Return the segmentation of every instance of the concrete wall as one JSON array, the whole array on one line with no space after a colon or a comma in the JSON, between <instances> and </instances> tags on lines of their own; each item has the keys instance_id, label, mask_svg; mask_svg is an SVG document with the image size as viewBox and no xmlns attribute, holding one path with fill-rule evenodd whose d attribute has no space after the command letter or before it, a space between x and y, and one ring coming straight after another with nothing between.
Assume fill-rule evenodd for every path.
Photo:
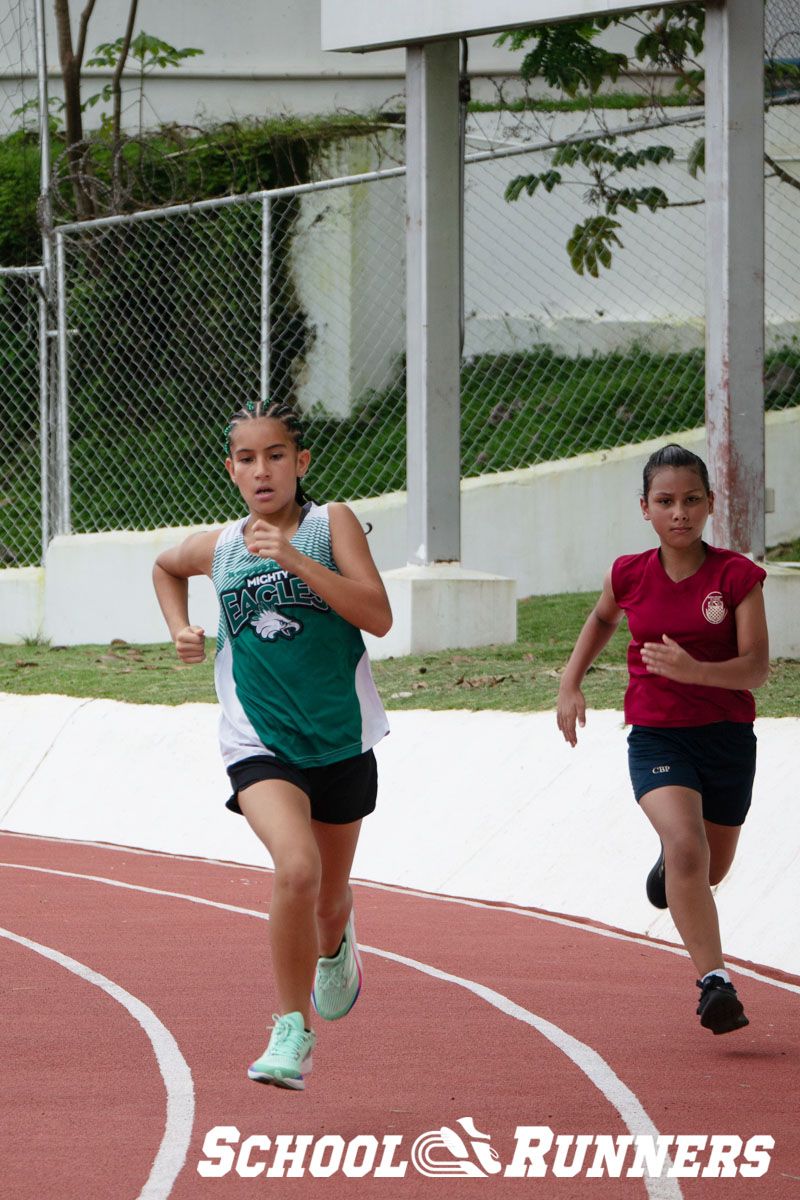
<instances>
[{"instance_id":1,"label":"concrete wall","mask_svg":"<svg viewBox=\"0 0 800 1200\"><path fill-rule=\"evenodd\" d=\"M202 48L204 55L186 60L179 69L157 70L148 78L145 89L144 124L147 129L164 122L220 121L287 112L307 114L339 110L364 112L385 105L404 88L405 56L403 49L360 55L322 51L320 0L238 0L233 7L211 0L171 0L167 5L154 0L139 0L136 28L179 47ZM12 40L0 47L0 114L11 128L19 123L10 114L16 103L4 103L3 92L13 98L19 96L20 74L34 77L26 91L35 94L35 61L32 10L27 16L30 26L21 46ZM113 42L124 33L130 0L106 0L97 6L88 26L87 59L101 42ZM478 73L501 74L513 71L521 56L494 46L493 35L472 40L469 66ZM51 95L62 95L53 4L44 4ZM134 80L125 79L127 129L136 130L139 118ZM100 91L111 75L107 71L85 69L84 99ZM99 125L103 103L88 112L87 126ZM72 5L74 40L77 36L77 15L84 6Z\"/></svg>"},{"instance_id":2,"label":"concrete wall","mask_svg":"<svg viewBox=\"0 0 800 1200\"><path fill-rule=\"evenodd\" d=\"M406 327L405 318L405 177L310 193L300 198L299 215L290 240L289 262L298 304L305 315L307 336L304 355L293 364L293 378L299 404L304 411L324 411L340 417L349 416L355 401L369 392L387 390L396 379L405 350ZM372 138L351 138L326 153L326 173L334 179L370 172L380 165ZM384 151L390 155L384 166L403 161L404 149L401 133L385 129L380 138Z\"/></svg>"},{"instance_id":3,"label":"concrete wall","mask_svg":"<svg viewBox=\"0 0 800 1200\"><path fill-rule=\"evenodd\" d=\"M566 246L577 223L585 221L592 211L585 200L589 177L585 169L558 166L565 186L507 203L498 202L511 179L552 168L553 151L468 165L466 171L465 236L465 355L523 352L543 343L570 356L636 348L652 353L681 352L704 346L705 282L704 177L692 178L687 167L693 144L704 132L703 124L674 126L621 139L618 144L636 150L655 143L672 148L674 160L636 170L625 183L633 187L655 186L664 190L675 206L653 212L615 213L621 245L613 248L612 269L580 276L570 267ZM800 331L797 278L800 271L800 243L795 235L797 202L795 189L770 182L765 194L765 335L768 350L789 343ZM800 114L786 107L769 111L765 117L765 141L770 154L785 170L797 176L800 147ZM586 133L585 113L554 113L526 134L515 129L517 140L541 143ZM468 151L508 144L509 113L474 115L468 127ZM627 116L607 111L604 117L611 128L625 129ZM674 109L671 117L685 116L696 110Z\"/></svg>"},{"instance_id":4,"label":"concrete wall","mask_svg":"<svg viewBox=\"0 0 800 1200\"><path fill-rule=\"evenodd\" d=\"M705 458L705 431L699 429L612 450L594 452L517 471L465 480L462 486L463 562L518 579L518 596L599 589L604 574L614 557L621 553L633 553L653 545L652 527L643 520L639 507L644 463L652 451L674 439ZM800 534L800 494L794 481L800 456L800 408L766 414L766 486L775 490L775 512L767 515L767 545L774 545ZM713 543L713 518L707 532Z\"/></svg>"},{"instance_id":5,"label":"concrete wall","mask_svg":"<svg viewBox=\"0 0 800 1200\"><path fill-rule=\"evenodd\" d=\"M599 589L604 574L615 556L648 548L653 544L652 529L639 510L642 466L652 450L669 438L591 454L516 471L462 481L462 566L515 580L517 597ZM55 538L49 547L44 572L29 568L0 570L0 642L15 642L41 635L55 644L105 643L116 637L144 643L165 641L166 632L151 586L151 566L159 550L179 543L191 529L167 529L157 531L75 535ZM775 493L775 512L767 516L767 543L774 544L800 534L800 492L795 483L800 458L800 408L767 414L766 480ZM407 565L405 493L352 503L361 520L371 522L370 544L379 570L387 571ZM800 657L800 570L772 568L766 593L774 657ZM211 582L203 578L191 581L192 618L210 633L216 629L217 609ZM676 439L703 455L706 447L703 429L680 434ZM387 653L379 640L369 639L370 651L377 657Z\"/></svg>"},{"instance_id":6,"label":"concrete wall","mask_svg":"<svg viewBox=\"0 0 800 1200\"><path fill-rule=\"evenodd\" d=\"M44 568L26 567L0 570L0 641L13 644L22 642L27 638L35 638L40 635L45 623L46 575Z\"/></svg>"}]
</instances>

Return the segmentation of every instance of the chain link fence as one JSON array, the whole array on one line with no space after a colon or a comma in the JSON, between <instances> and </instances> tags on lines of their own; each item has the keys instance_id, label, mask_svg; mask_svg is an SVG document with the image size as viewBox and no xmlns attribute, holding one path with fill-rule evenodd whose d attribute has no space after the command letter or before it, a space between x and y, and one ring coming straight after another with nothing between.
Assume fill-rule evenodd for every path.
<instances>
[{"instance_id":1,"label":"chain link fence","mask_svg":"<svg viewBox=\"0 0 800 1200\"><path fill-rule=\"evenodd\" d=\"M779 338L773 332L772 345L780 343L784 350L768 358L765 383L767 406L782 407L800 403L800 272L797 259L798 232L800 217L800 2L796 0L768 0L765 11L765 53L767 62L785 63L794 74L785 84L774 88L774 103L767 113L765 133L767 168L765 260L766 279L765 320L769 331L782 331Z\"/></svg>"},{"instance_id":2,"label":"chain link fence","mask_svg":"<svg viewBox=\"0 0 800 1200\"><path fill-rule=\"evenodd\" d=\"M625 136L625 152L633 154L656 141L670 150L670 163L637 170L637 185L666 190L670 204L654 211L618 212L610 267L578 274L572 267L567 246L576 229L592 211L586 204L587 185L582 165L558 166L564 182L550 193L543 186L500 209L498 201L515 178L545 178L558 152L556 147L474 161L467 168L464 372L462 383L462 469L465 476L515 468L586 451L622 445L702 425L704 418L704 182L687 169L704 128L697 116L688 115L654 132ZM800 239L800 190L768 166L766 192L766 408L800 404ZM771 109L766 116L766 141L770 156L800 183L800 109L786 105ZM572 132L577 121L556 123L550 138L557 144L574 137L589 145L588 131ZM493 139L500 142L503 130L493 130Z\"/></svg>"},{"instance_id":3,"label":"chain link fence","mask_svg":"<svg viewBox=\"0 0 800 1200\"><path fill-rule=\"evenodd\" d=\"M313 459L308 490L319 499L379 495L405 487L405 219L402 168L65 227L58 230L64 397L68 399L71 526L75 533L213 523L238 515L237 496L223 468L223 432L230 413L245 401L267 395L295 403L305 414ZM465 476L508 470L690 428L703 423L704 245L703 179L689 172L703 133L702 110L668 110L663 128L632 133L638 113L477 113L470 116L466 136L462 406L462 471ZM800 189L800 94L788 86L767 113L767 408L800 404ZM4 432L16 500L0 505L0 541L18 564L37 561L39 500L36 459L25 438L36 432L36 332L30 282L0 278L0 352L14 356L13 383L3 384ZM581 162L561 163L562 185L506 202L506 191L515 178L545 177L563 145L594 144L610 131L631 155L657 142L670 150L662 162L644 158L636 170L637 186L663 189L668 205L619 213L610 267L575 271L566 246L591 209ZM768 54L794 59L787 31L799 5L787 0L779 34L767 28Z\"/></svg>"},{"instance_id":4,"label":"chain link fence","mask_svg":"<svg viewBox=\"0 0 800 1200\"><path fill-rule=\"evenodd\" d=\"M0 70L3 76L3 85L0 89L0 129L30 129L35 133L37 125L36 99L37 95L35 30L30 0L7 0L0 10Z\"/></svg>"},{"instance_id":5,"label":"chain link fence","mask_svg":"<svg viewBox=\"0 0 800 1200\"><path fill-rule=\"evenodd\" d=\"M374 443L372 403L376 395L400 417L405 404L398 359L403 343L403 180L391 177L343 186L313 185L146 215L143 219L115 219L59 229L68 338L69 426L73 531L133 529L218 522L237 515L237 495L224 469L223 433L231 414L245 402L267 396L297 404L306 414L308 443L323 465L312 472L309 489L322 495L373 495L403 484L403 432L392 445L389 464ZM397 270L383 270L392 258Z\"/></svg>"},{"instance_id":6,"label":"chain link fence","mask_svg":"<svg viewBox=\"0 0 800 1200\"><path fill-rule=\"evenodd\" d=\"M46 446L49 421L42 421L40 374L40 335L44 318L43 300L39 287L41 267L14 269L0 268L0 566L21 566L39 562L42 549L43 508L47 503L47 482L42 470L43 450Z\"/></svg>"}]
</instances>

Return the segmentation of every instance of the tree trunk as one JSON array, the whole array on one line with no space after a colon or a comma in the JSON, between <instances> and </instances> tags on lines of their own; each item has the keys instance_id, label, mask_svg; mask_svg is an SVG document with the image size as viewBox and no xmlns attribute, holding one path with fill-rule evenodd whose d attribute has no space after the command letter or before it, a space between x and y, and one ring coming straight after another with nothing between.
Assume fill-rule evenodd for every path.
<instances>
[{"instance_id":1,"label":"tree trunk","mask_svg":"<svg viewBox=\"0 0 800 1200\"><path fill-rule=\"evenodd\" d=\"M121 130L121 79L132 39L138 4L138 0L130 0L128 20L123 42L112 80L113 111L112 154L112 211L116 212L120 211L122 196Z\"/></svg>"},{"instance_id":2,"label":"tree trunk","mask_svg":"<svg viewBox=\"0 0 800 1200\"><path fill-rule=\"evenodd\" d=\"M73 50L69 0L54 0L57 27L59 56L64 87L67 154L78 219L89 219L93 214L93 206L88 181L84 176L81 147L83 136L81 102L81 69L85 46L87 28L96 0L88 0L80 18L78 46Z\"/></svg>"}]
</instances>

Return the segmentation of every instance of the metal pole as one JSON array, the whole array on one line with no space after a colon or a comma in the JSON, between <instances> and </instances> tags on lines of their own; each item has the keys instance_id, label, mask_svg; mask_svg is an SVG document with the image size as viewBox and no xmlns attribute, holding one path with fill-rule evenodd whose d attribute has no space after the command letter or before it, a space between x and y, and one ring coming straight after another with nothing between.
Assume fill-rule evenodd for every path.
<instances>
[{"instance_id":1,"label":"metal pole","mask_svg":"<svg viewBox=\"0 0 800 1200\"><path fill-rule=\"evenodd\" d=\"M49 431L50 409L49 348L48 328L52 289L52 221L50 187L51 164L46 49L43 0L35 0L34 11L37 69L40 165L40 216L42 227L42 273L39 279L38 321L40 418L40 485L42 562L45 556L51 533L50 506L50 450Z\"/></svg>"},{"instance_id":2,"label":"metal pole","mask_svg":"<svg viewBox=\"0 0 800 1200\"><path fill-rule=\"evenodd\" d=\"M49 403L49 346L48 329L49 307L45 290L47 286L47 275L44 271L40 277L40 287L38 295L38 330L39 386L40 399L39 408L40 432L39 440L40 450L41 561L44 561L50 538Z\"/></svg>"},{"instance_id":3,"label":"metal pole","mask_svg":"<svg viewBox=\"0 0 800 1200\"><path fill-rule=\"evenodd\" d=\"M68 345L66 315L66 278L64 236L56 230L57 314L57 324L59 379L56 425L56 479L57 501L56 534L71 533L71 507L70 484L68 372Z\"/></svg>"},{"instance_id":4,"label":"metal pole","mask_svg":"<svg viewBox=\"0 0 800 1200\"><path fill-rule=\"evenodd\" d=\"M708 460L712 486L717 492L711 535L716 544L761 558L765 555L764 422L764 71L764 5L750 0L708 0L706 12L706 331L706 424Z\"/></svg>"},{"instance_id":5,"label":"metal pole","mask_svg":"<svg viewBox=\"0 0 800 1200\"><path fill-rule=\"evenodd\" d=\"M271 296L270 291L271 229L271 217L270 200L266 195L262 201L261 250L261 315L260 338L260 399L265 400L269 397L270 387L270 337L271 333L270 314Z\"/></svg>"}]
</instances>

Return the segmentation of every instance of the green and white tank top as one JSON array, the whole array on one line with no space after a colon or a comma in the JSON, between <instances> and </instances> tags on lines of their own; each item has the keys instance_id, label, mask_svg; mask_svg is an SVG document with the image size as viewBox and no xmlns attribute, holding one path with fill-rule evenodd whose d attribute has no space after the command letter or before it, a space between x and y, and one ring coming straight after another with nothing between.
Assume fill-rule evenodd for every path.
<instances>
[{"instance_id":1,"label":"green and white tank top","mask_svg":"<svg viewBox=\"0 0 800 1200\"><path fill-rule=\"evenodd\" d=\"M242 537L246 517L222 530L214 552L212 577L220 603L220 619L215 666L215 686L222 710L219 725L220 746L226 767L254 755L273 755L301 767L323 766L362 753L376 744L388 731L388 722L373 679L361 631L338 615L300 579L273 562L250 554ZM336 572L331 547L328 506L309 505L291 542L297 549Z\"/></svg>"}]
</instances>

